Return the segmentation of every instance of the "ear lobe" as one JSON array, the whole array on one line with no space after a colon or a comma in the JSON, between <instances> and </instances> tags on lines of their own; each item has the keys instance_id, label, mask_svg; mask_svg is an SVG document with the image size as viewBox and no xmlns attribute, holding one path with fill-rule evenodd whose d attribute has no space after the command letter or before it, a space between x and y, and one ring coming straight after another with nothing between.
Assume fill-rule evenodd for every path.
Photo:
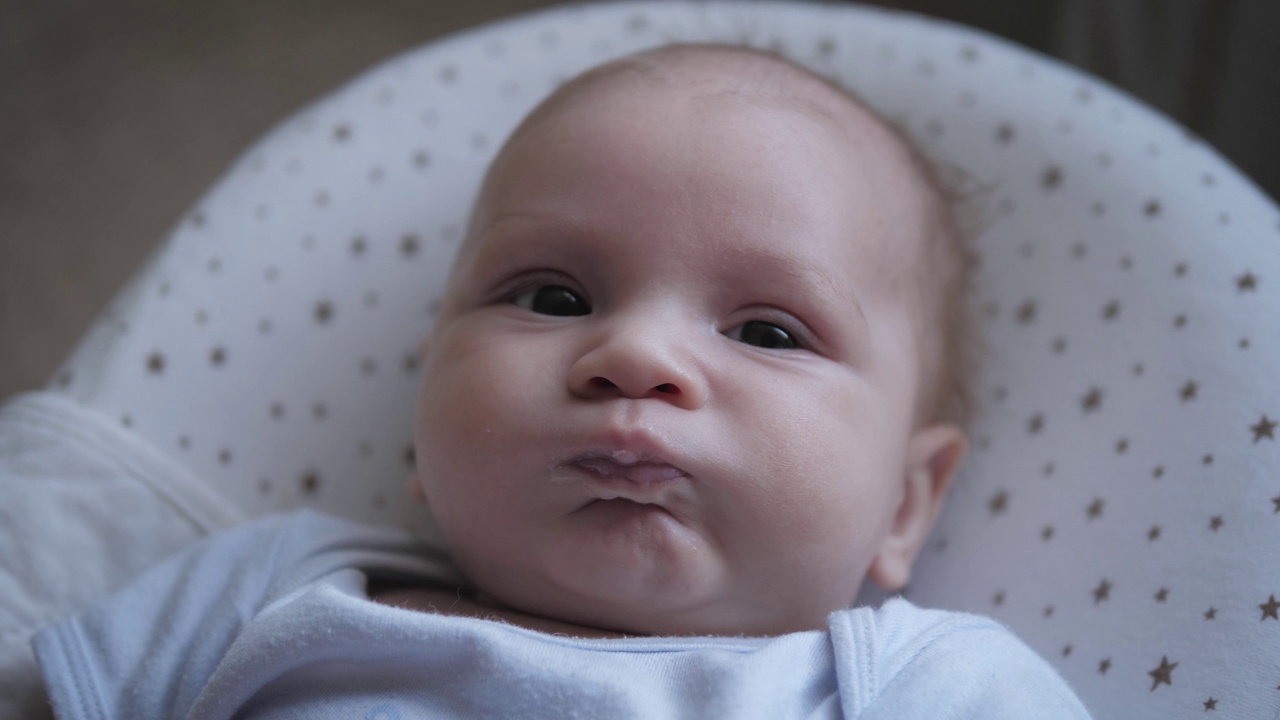
<instances>
[{"instance_id":1,"label":"ear lobe","mask_svg":"<svg viewBox=\"0 0 1280 720\"><path fill-rule=\"evenodd\" d=\"M889 591L898 591L907 584L913 563L934 525L954 475L968 451L968 442L963 432L953 424L937 424L918 430L908 442L902 494L895 517L883 542L868 571L868 576L880 587Z\"/></svg>"}]
</instances>

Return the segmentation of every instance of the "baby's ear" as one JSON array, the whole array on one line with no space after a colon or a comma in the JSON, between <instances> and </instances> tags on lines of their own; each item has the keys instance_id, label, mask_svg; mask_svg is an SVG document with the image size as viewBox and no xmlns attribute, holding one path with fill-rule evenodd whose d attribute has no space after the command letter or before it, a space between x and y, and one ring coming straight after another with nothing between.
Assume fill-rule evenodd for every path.
<instances>
[{"instance_id":1,"label":"baby's ear","mask_svg":"<svg viewBox=\"0 0 1280 720\"><path fill-rule=\"evenodd\" d=\"M906 585L914 561L934 525L953 477L968 449L967 438L958 427L948 424L936 424L918 430L908 442L902 494L893 523L869 569L868 575L878 586L889 591L897 591Z\"/></svg>"}]
</instances>

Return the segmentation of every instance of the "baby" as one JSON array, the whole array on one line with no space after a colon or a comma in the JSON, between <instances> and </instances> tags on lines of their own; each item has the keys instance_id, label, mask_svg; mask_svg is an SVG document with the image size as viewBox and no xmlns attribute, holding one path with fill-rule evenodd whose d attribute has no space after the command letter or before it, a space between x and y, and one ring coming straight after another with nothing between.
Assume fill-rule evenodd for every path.
<instances>
[{"instance_id":1,"label":"baby","mask_svg":"<svg viewBox=\"0 0 1280 720\"><path fill-rule=\"evenodd\" d=\"M947 312L960 305L961 258L942 203L921 163L879 118L822 79L765 54L729 48L670 47L602 67L569 83L531 114L491 165L427 352L415 447L424 491L463 571L498 606L600 629L643 634L779 634L824 627L828 614L851 605L865 576L890 591L903 587L966 446L963 431L946 412L951 386Z\"/></svg>"},{"instance_id":2,"label":"baby","mask_svg":"<svg viewBox=\"0 0 1280 720\"><path fill-rule=\"evenodd\" d=\"M37 638L36 647L56 709L65 717L750 717L1088 717L1054 670L999 625L975 616L919 609L898 598L878 608L852 608L866 578L889 591L903 588L966 450L962 297L966 260L928 166L888 125L842 89L774 55L722 46L673 46L625 58L573 79L532 112L496 157L481 190L433 332L423 348L424 379L415 434L417 478L452 552L450 563L404 536L303 512L238 528L151 571L130 590Z\"/></svg>"}]
</instances>

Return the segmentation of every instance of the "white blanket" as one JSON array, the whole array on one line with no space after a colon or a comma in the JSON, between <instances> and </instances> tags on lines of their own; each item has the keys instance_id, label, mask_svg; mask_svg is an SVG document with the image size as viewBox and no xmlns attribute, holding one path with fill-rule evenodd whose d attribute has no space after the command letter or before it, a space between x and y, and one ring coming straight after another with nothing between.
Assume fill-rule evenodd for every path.
<instances>
[{"instance_id":1,"label":"white blanket","mask_svg":"<svg viewBox=\"0 0 1280 720\"><path fill-rule=\"evenodd\" d=\"M244 517L190 473L102 414L56 393L32 393L15 397L0 407L0 718L34 718L51 716L29 642L35 632L50 621L80 610L160 560L205 535L240 522Z\"/></svg>"}]
</instances>

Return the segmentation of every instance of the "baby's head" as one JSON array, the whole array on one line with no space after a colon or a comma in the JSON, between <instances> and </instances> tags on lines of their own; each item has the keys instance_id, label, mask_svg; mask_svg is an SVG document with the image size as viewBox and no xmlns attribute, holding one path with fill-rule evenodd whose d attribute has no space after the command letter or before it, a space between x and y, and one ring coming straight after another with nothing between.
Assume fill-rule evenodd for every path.
<instances>
[{"instance_id":1,"label":"baby's head","mask_svg":"<svg viewBox=\"0 0 1280 720\"><path fill-rule=\"evenodd\" d=\"M904 585L967 444L952 399L960 393L953 349L963 263L943 202L923 162L893 130L845 92L783 59L737 47L675 46L632 56L579 76L538 107L510 138L489 170L424 358L425 377L415 433L419 478L437 521L463 571L489 598L526 613L594 627L644 634L775 634L824 627L826 615L853 604L865 577L892 591Z\"/></svg>"}]
</instances>

